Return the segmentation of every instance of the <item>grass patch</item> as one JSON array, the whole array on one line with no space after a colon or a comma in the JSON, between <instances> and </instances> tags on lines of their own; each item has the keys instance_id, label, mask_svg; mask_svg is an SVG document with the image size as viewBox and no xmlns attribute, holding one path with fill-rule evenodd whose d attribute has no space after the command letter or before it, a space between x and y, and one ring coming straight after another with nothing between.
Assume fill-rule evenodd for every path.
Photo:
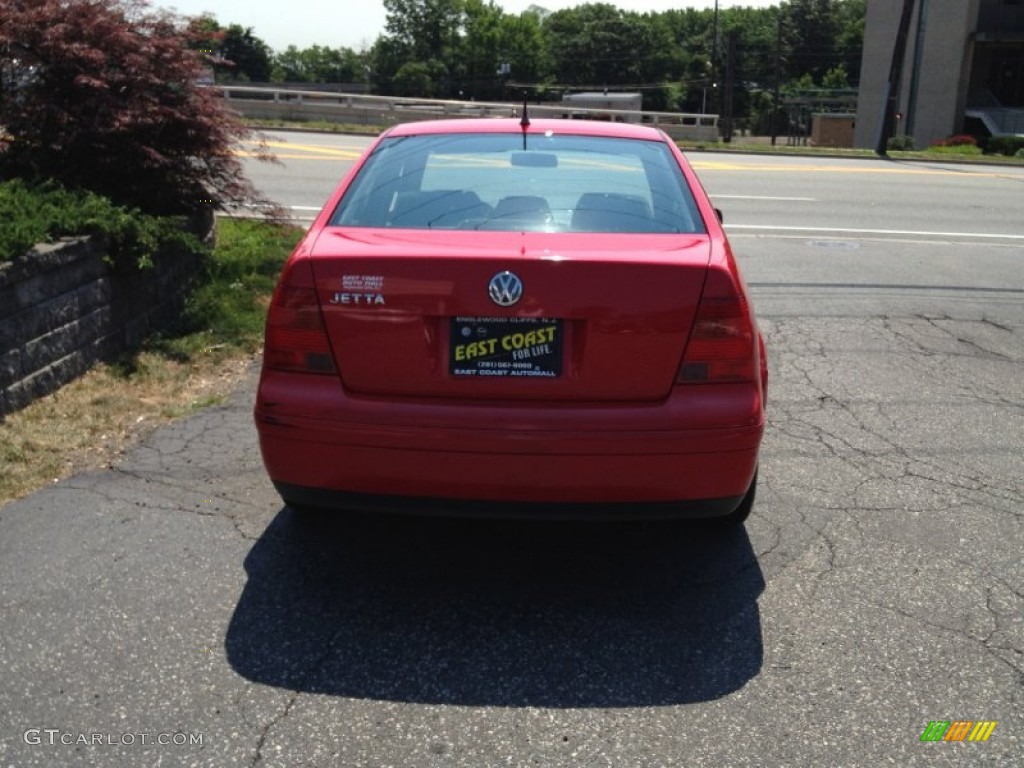
<instances>
[{"instance_id":1,"label":"grass patch","mask_svg":"<svg viewBox=\"0 0 1024 768\"><path fill-rule=\"evenodd\" d=\"M79 471L108 466L133 442L157 426L223 400L249 368L261 345L266 307L280 267L303 232L298 228L245 220L220 219L217 226L218 241L175 332L151 338L140 352L114 363L98 365L81 378L0 421L0 505Z\"/></svg>"},{"instance_id":2,"label":"grass patch","mask_svg":"<svg viewBox=\"0 0 1024 768\"><path fill-rule=\"evenodd\" d=\"M888 157L893 160L929 160L934 162L1017 166L1021 165L1021 161L1012 157L997 155L985 154L980 151L967 153L952 151L937 151L935 147L922 150L908 151L888 151ZM949 150L957 148L938 148L944 150Z\"/></svg>"},{"instance_id":3,"label":"grass patch","mask_svg":"<svg viewBox=\"0 0 1024 768\"><path fill-rule=\"evenodd\" d=\"M946 146L938 145L927 147L927 154L945 156L976 157L983 155L983 151L979 146L962 144L963 145L952 145Z\"/></svg>"},{"instance_id":4,"label":"grass patch","mask_svg":"<svg viewBox=\"0 0 1024 768\"><path fill-rule=\"evenodd\" d=\"M333 133L358 134L376 135L388 128L391 124L381 124L371 125L333 122L324 120L310 120L306 121L265 118L243 118L244 123L249 127L261 130L278 129Z\"/></svg>"},{"instance_id":5,"label":"grass patch","mask_svg":"<svg viewBox=\"0 0 1024 768\"><path fill-rule=\"evenodd\" d=\"M818 147L786 144L784 140L773 146L768 142L755 142L740 139L732 142L697 141L684 139L679 139L674 142L685 152L698 152L702 151L741 154L761 154L833 157L878 157L874 150L850 148Z\"/></svg>"},{"instance_id":6,"label":"grass patch","mask_svg":"<svg viewBox=\"0 0 1024 768\"><path fill-rule=\"evenodd\" d=\"M264 319L268 302L285 257L294 247L303 232L298 227L270 224L254 220L220 218L217 225L217 244L213 257L206 262L198 283L186 302L182 318L172 334L151 339L148 348L175 359L186 360L201 354L227 355L237 353L247 354L256 351L262 343Z\"/></svg>"}]
</instances>

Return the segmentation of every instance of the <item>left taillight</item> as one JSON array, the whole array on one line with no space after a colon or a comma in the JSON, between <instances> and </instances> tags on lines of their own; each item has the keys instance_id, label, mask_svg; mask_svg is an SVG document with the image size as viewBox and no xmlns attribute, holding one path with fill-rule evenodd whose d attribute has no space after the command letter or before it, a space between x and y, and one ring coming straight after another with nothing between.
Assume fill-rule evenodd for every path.
<instances>
[{"instance_id":1,"label":"left taillight","mask_svg":"<svg viewBox=\"0 0 1024 768\"><path fill-rule=\"evenodd\" d=\"M318 374L335 374L336 370L328 337L321 313L311 266L305 257L288 262L275 290L268 313L265 338L264 367L276 370Z\"/></svg>"}]
</instances>

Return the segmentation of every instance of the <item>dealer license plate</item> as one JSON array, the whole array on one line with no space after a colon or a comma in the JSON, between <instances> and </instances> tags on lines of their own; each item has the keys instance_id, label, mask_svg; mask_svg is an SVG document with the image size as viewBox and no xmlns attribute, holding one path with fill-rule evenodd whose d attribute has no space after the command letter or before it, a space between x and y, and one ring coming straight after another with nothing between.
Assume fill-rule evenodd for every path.
<instances>
[{"instance_id":1,"label":"dealer license plate","mask_svg":"<svg viewBox=\"0 0 1024 768\"><path fill-rule=\"evenodd\" d=\"M563 323L561 319L541 318L502 318L456 317L451 319L451 340L449 356L449 371L455 377L533 377L552 378L560 376L562 369Z\"/></svg>"}]
</instances>

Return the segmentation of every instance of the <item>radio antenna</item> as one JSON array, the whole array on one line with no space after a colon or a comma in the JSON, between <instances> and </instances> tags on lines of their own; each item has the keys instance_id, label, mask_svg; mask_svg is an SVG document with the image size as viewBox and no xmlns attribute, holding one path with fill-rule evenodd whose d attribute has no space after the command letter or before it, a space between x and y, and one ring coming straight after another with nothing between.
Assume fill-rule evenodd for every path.
<instances>
[{"instance_id":1,"label":"radio antenna","mask_svg":"<svg viewBox=\"0 0 1024 768\"><path fill-rule=\"evenodd\" d=\"M526 150L526 143L527 129L530 125L530 121L528 113L528 95L524 90L523 99L522 115L521 118L520 123L523 135L523 149Z\"/></svg>"}]
</instances>

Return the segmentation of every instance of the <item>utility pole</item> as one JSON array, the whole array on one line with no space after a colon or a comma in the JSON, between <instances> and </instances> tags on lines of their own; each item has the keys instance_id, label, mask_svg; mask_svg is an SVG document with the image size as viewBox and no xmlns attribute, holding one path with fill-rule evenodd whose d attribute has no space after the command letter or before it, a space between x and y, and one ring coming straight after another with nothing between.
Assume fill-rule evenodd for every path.
<instances>
[{"instance_id":1,"label":"utility pole","mask_svg":"<svg viewBox=\"0 0 1024 768\"><path fill-rule=\"evenodd\" d=\"M734 29L729 31L727 47L726 69L723 98L723 116L724 120L723 139L724 143L730 143L733 132L733 119L735 71L738 31Z\"/></svg>"},{"instance_id":2,"label":"utility pole","mask_svg":"<svg viewBox=\"0 0 1024 768\"><path fill-rule=\"evenodd\" d=\"M717 114L719 111L716 98L717 94L717 89L718 67L717 61L718 57L718 36L719 14L719 7L718 0L715 0L713 20L712 35L711 69L712 91L712 111Z\"/></svg>"},{"instance_id":3,"label":"utility pole","mask_svg":"<svg viewBox=\"0 0 1024 768\"><path fill-rule=\"evenodd\" d=\"M771 145L775 147L778 134L778 115L780 96L780 89L782 74L782 44L783 22L783 6L779 5L777 12L776 68L773 92L772 110L770 122L771 126Z\"/></svg>"},{"instance_id":4,"label":"utility pole","mask_svg":"<svg viewBox=\"0 0 1024 768\"><path fill-rule=\"evenodd\" d=\"M901 81L910 23L914 8L915 0L904 0L903 8L895 42L886 92L882 122L876 149L876 153L881 156L886 156L889 139L893 133L898 105L899 86Z\"/></svg>"},{"instance_id":5,"label":"utility pole","mask_svg":"<svg viewBox=\"0 0 1024 768\"><path fill-rule=\"evenodd\" d=\"M712 51L711 55L712 73L714 77L717 70L717 51L718 35L719 13L719 5L718 0L715 0L713 20L712 37Z\"/></svg>"}]
</instances>

